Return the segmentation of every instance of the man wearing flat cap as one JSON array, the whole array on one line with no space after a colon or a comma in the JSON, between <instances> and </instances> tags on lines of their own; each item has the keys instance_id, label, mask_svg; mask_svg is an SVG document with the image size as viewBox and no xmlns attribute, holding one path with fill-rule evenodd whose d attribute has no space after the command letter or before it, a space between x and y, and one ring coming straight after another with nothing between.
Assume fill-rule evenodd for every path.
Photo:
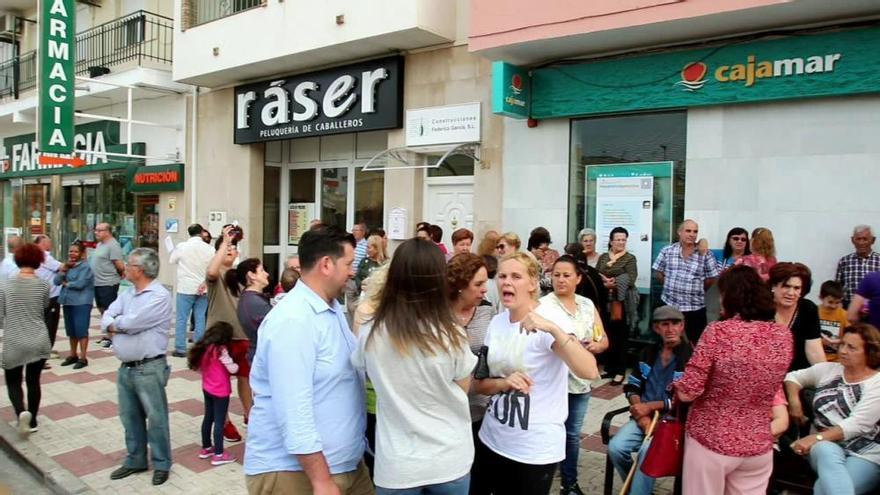
<instances>
[{"instance_id":1,"label":"man wearing flat cap","mask_svg":"<svg viewBox=\"0 0 880 495\"><path fill-rule=\"evenodd\" d=\"M685 334L685 318L681 311L671 306L662 306L654 310L653 317L653 329L662 340L655 346L648 346L640 355L639 363L624 385L624 392L630 404L631 419L613 436L608 446L609 455L615 468L622 478L626 478L633 464L632 453L638 451L638 463L643 460L650 442L642 443L655 411L665 412L670 409L673 398L671 384L682 377L686 364L692 353L692 348ZM633 495L652 493L655 480L637 469L630 492Z\"/></svg>"}]
</instances>

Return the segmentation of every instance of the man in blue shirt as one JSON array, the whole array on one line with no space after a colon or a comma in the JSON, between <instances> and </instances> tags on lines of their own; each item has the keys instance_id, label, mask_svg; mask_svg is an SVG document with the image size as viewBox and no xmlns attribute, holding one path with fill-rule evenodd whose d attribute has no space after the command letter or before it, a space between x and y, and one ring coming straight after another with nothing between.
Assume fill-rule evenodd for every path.
<instances>
[{"instance_id":1,"label":"man in blue shirt","mask_svg":"<svg viewBox=\"0 0 880 495\"><path fill-rule=\"evenodd\" d=\"M250 414L244 466L249 494L273 493L369 495L375 492L363 459L366 423L364 377L351 365L350 356L356 345L338 298L353 275L354 237L335 227L321 226L305 233L301 238L298 251L302 277L295 287L265 318L259 329L259 338L250 376L255 401Z\"/></svg>"},{"instance_id":2,"label":"man in blue shirt","mask_svg":"<svg viewBox=\"0 0 880 495\"><path fill-rule=\"evenodd\" d=\"M653 316L653 329L663 340L658 346L646 348L640 357L639 365L629 377L623 389L630 404L631 419L612 438L608 446L608 454L615 468L621 476L625 480L633 464L632 453L638 452L639 465L644 457L650 442L642 443L655 411L666 412L670 409L672 396L670 384L682 376L685 366L693 350L684 333L684 315L676 308L669 306L662 306L655 310ZM644 474L638 467L630 491L631 495L651 495L655 479Z\"/></svg>"},{"instance_id":3,"label":"man in blue shirt","mask_svg":"<svg viewBox=\"0 0 880 495\"><path fill-rule=\"evenodd\" d=\"M113 352L121 362L117 377L119 415L125 431L127 455L122 466L111 473L111 480L118 480L147 469L147 447L149 444L153 472L152 485L160 485L167 481L171 465L171 449L167 399L165 391L170 371L166 358L172 310L170 292L156 279L159 273L159 260L156 252L145 247L133 250L123 271L134 287L121 293L102 314L101 329L113 339Z\"/></svg>"}]
</instances>

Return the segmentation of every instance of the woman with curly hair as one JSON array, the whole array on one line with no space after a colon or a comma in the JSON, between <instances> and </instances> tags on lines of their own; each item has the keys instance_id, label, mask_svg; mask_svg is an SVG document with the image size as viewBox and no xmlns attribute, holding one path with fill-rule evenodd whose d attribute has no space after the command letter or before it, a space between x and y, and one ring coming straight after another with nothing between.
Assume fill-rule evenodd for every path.
<instances>
[{"instance_id":1,"label":"woman with curly hair","mask_svg":"<svg viewBox=\"0 0 880 495\"><path fill-rule=\"evenodd\" d=\"M800 263L782 262L775 265L769 272L768 284L771 288L776 308L776 322L789 329L794 339L794 355L789 371L807 368L813 364L826 361L824 350L822 343L817 305L805 297L809 292L811 285L811 272L808 267Z\"/></svg>"},{"instance_id":2,"label":"woman with curly hair","mask_svg":"<svg viewBox=\"0 0 880 495\"><path fill-rule=\"evenodd\" d=\"M775 310L772 294L754 270L748 267L736 266L723 273L719 280L723 319L708 326L699 341L680 381L673 383L678 400L693 403L688 414L684 452L683 491L684 495L714 493L766 494L773 465L772 455L775 439L771 430L771 412L793 353L793 339L786 329L773 321Z\"/></svg>"}]
</instances>

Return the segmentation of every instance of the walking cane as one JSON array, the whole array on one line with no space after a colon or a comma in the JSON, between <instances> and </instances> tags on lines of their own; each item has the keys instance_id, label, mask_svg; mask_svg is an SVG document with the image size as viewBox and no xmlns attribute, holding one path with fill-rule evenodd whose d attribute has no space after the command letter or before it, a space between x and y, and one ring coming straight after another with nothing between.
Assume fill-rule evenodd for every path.
<instances>
[{"instance_id":1,"label":"walking cane","mask_svg":"<svg viewBox=\"0 0 880 495\"><path fill-rule=\"evenodd\" d=\"M639 459L637 454L636 459L632 466L624 483L618 495L626 495L628 493L634 477L636 469L638 469L640 459ZM644 438L642 444L643 445L652 438L652 434L659 419L660 411L655 411L654 415Z\"/></svg>"}]
</instances>

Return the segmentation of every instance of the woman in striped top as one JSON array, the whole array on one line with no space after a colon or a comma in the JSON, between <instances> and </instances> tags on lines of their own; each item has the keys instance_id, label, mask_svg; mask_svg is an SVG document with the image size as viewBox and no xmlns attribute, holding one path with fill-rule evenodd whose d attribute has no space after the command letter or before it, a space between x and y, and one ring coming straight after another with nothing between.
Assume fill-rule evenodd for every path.
<instances>
[{"instance_id":1,"label":"woman in striped top","mask_svg":"<svg viewBox=\"0 0 880 495\"><path fill-rule=\"evenodd\" d=\"M2 362L9 399L19 420L18 427L21 434L26 435L37 430L37 414L41 397L40 375L50 352L50 343L43 310L49 305L49 284L35 275L44 259L45 253L41 248L33 244L26 244L15 251L14 260L20 269L19 274L0 284L0 319L2 319L4 332L3 339ZM27 385L27 408L25 404L22 383L23 375Z\"/></svg>"}]
</instances>

